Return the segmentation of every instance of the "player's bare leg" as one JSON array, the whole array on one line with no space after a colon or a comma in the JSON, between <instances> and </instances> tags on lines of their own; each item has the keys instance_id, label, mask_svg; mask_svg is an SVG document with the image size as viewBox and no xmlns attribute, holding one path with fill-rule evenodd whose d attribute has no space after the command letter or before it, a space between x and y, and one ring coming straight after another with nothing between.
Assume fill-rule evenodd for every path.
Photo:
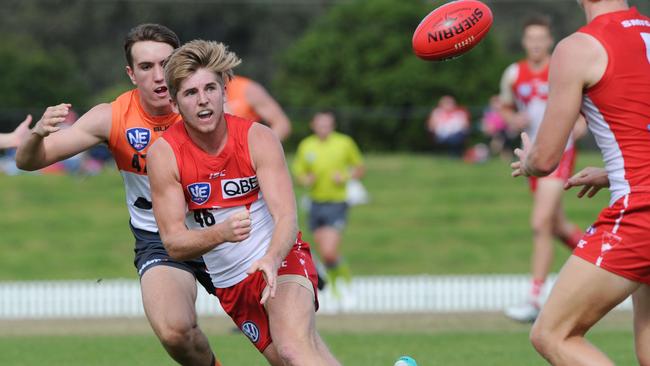
<instances>
[{"instance_id":1,"label":"player's bare leg","mask_svg":"<svg viewBox=\"0 0 650 366\"><path fill-rule=\"evenodd\" d=\"M314 298L313 292L296 282L285 282L278 285L275 298L268 300L266 308L269 315L270 329L274 347L286 366L299 365L340 365L321 340L317 333L315 325Z\"/></svg>"},{"instance_id":2,"label":"player's bare leg","mask_svg":"<svg viewBox=\"0 0 650 366\"><path fill-rule=\"evenodd\" d=\"M542 178L538 180L538 185L535 194L533 213L531 220L531 224L533 231L534 247L531 262L531 271L533 279L544 282L548 275L553 259L554 250L553 243L553 237L555 217L558 207L561 207L561 201L563 193L563 181L556 179Z\"/></svg>"},{"instance_id":3,"label":"player's bare leg","mask_svg":"<svg viewBox=\"0 0 650 366\"><path fill-rule=\"evenodd\" d=\"M531 342L539 353L553 365L588 366L614 365L610 359L584 338L588 330L607 313L639 288L639 284L611 273L576 256L571 256L561 271L549 297L531 331Z\"/></svg>"},{"instance_id":4,"label":"player's bare leg","mask_svg":"<svg viewBox=\"0 0 650 366\"><path fill-rule=\"evenodd\" d=\"M635 349L640 366L650 366L650 285L642 285L633 293L634 315Z\"/></svg>"},{"instance_id":5,"label":"player's bare leg","mask_svg":"<svg viewBox=\"0 0 650 366\"><path fill-rule=\"evenodd\" d=\"M339 295L336 283L338 278L342 277L346 280L350 281L350 274L346 264L341 262L341 257L339 253L339 246L341 239L341 234L338 228L330 226L326 226L316 229L313 234L315 242L319 255L323 261L327 271L328 277L328 281L331 285L335 295Z\"/></svg>"},{"instance_id":6,"label":"player's bare leg","mask_svg":"<svg viewBox=\"0 0 650 366\"><path fill-rule=\"evenodd\" d=\"M326 226L318 228L314 232L314 240L315 240L318 252L324 263L328 267L338 262L339 258L338 248L341 236L339 230L333 227Z\"/></svg>"},{"instance_id":7,"label":"player's bare leg","mask_svg":"<svg viewBox=\"0 0 650 366\"><path fill-rule=\"evenodd\" d=\"M534 197L533 211L531 217L531 225L533 233L533 250L531 256L531 281L528 299L522 304L506 309L505 314L512 319L523 322L533 322L540 312L540 297L554 257L553 239L556 220L555 216L560 206L563 192L563 184L561 180L550 178L542 178L537 180L537 187Z\"/></svg>"},{"instance_id":8,"label":"player's bare leg","mask_svg":"<svg viewBox=\"0 0 650 366\"><path fill-rule=\"evenodd\" d=\"M564 211L564 209L561 200L555 212L554 236L563 242L566 247L570 250L574 250L579 241L582 237L584 233L576 224L568 220Z\"/></svg>"},{"instance_id":9,"label":"player's bare leg","mask_svg":"<svg viewBox=\"0 0 650 366\"><path fill-rule=\"evenodd\" d=\"M281 359L275 346L275 343L271 343L263 352L263 355L267 360L271 366L284 366L285 364L283 360Z\"/></svg>"},{"instance_id":10,"label":"player's bare leg","mask_svg":"<svg viewBox=\"0 0 650 366\"><path fill-rule=\"evenodd\" d=\"M185 366L213 366L213 355L207 338L197 325L195 306L197 291L195 278L188 272L174 267L158 265L147 270L141 278L141 288L144 307L148 320L163 346L174 360Z\"/></svg>"}]
</instances>

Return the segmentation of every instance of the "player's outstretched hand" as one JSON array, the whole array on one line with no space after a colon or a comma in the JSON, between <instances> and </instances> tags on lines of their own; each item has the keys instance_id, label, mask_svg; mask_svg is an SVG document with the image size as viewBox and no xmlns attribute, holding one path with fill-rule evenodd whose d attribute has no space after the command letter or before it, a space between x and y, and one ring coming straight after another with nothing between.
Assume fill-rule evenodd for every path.
<instances>
[{"instance_id":1,"label":"player's outstretched hand","mask_svg":"<svg viewBox=\"0 0 650 366\"><path fill-rule=\"evenodd\" d=\"M604 168L586 167L568 179L563 188L567 190L573 187L582 187L580 191L578 192L577 197L582 198L586 193L588 198L592 197L601 189L609 186L609 182L607 172Z\"/></svg>"},{"instance_id":2,"label":"player's outstretched hand","mask_svg":"<svg viewBox=\"0 0 650 366\"><path fill-rule=\"evenodd\" d=\"M248 210L243 210L235 213L230 216L220 225L222 232L221 234L225 242L239 242L248 238L251 230L251 225L250 214Z\"/></svg>"},{"instance_id":3,"label":"player's outstretched hand","mask_svg":"<svg viewBox=\"0 0 650 366\"><path fill-rule=\"evenodd\" d=\"M68 114L72 104L64 103L54 106L48 107L41 118L37 123L32 130L32 132L42 137L45 137L52 133L56 132L60 129L60 125L66 118Z\"/></svg>"},{"instance_id":4,"label":"player's outstretched hand","mask_svg":"<svg viewBox=\"0 0 650 366\"><path fill-rule=\"evenodd\" d=\"M20 123L12 133L14 137L14 142L15 146L17 146L24 140L28 137L29 133L29 127L32 121L32 115L28 114L24 120Z\"/></svg>"},{"instance_id":5,"label":"player's outstretched hand","mask_svg":"<svg viewBox=\"0 0 650 366\"><path fill-rule=\"evenodd\" d=\"M269 298L274 298L276 293L277 277L278 270L280 263L276 263L270 256L266 255L265 256L254 262L248 270L247 273L251 275L258 271L261 271L267 284L267 287L264 291L261 299L260 304L265 304Z\"/></svg>"},{"instance_id":6,"label":"player's outstretched hand","mask_svg":"<svg viewBox=\"0 0 650 366\"><path fill-rule=\"evenodd\" d=\"M512 177L525 176L530 176L525 170L523 165L530 151L531 145L530 139L525 132L521 134L522 143L522 147L514 149L514 153L518 158L520 160L511 163L512 173L511 172Z\"/></svg>"}]
</instances>

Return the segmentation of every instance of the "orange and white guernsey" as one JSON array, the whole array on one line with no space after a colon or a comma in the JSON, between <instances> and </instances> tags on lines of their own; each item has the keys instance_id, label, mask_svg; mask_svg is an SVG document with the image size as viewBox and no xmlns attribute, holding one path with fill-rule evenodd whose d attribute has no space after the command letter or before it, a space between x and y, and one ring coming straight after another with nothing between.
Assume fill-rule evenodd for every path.
<instances>
[{"instance_id":1,"label":"orange and white guernsey","mask_svg":"<svg viewBox=\"0 0 650 366\"><path fill-rule=\"evenodd\" d=\"M234 76L228 83L226 87L226 112L252 121L261 121L261 117L257 113L252 105L248 101L246 95L246 91L253 82L252 80L241 76Z\"/></svg>"},{"instance_id":2,"label":"orange and white guernsey","mask_svg":"<svg viewBox=\"0 0 650 366\"><path fill-rule=\"evenodd\" d=\"M224 221L235 212L249 208L252 225L250 235L246 240L237 243L225 242L202 256L216 288L225 288L235 285L247 277L246 271L254 261L262 257L266 252L270 243L274 228L274 222L260 191L255 170L252 164L248 142L248 131L254 122L227 114L225 116L228 133L227 141L222 151L216 155L210 155L193 143L187 133L183 123L174 124L163 136L174 152L188 209L185 222L189 229L202 229Z\"/></svg>"},{"instance_id":3,"label":"orange and white guernsey","mask_svg":"<svg viewBox=\"0 0 650 366\"><path fill-rule=\"evenodd\" d=\"M127 205L133 227L150 232L158 232L152 208L150 187L146 169L146 156L148 149L163 132L176 122L182 121L182 117L175 113L159 116L151 116L141 107L138 89L135 89L124 93L111 103L112 111L112 122L108 145L123 179L125 186Z\"/></svg>"}]
</instances>

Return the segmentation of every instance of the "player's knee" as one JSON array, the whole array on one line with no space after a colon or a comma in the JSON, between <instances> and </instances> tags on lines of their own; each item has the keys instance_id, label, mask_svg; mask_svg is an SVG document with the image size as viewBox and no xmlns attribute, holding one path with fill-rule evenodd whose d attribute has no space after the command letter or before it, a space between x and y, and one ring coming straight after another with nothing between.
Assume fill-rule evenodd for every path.
<instances>
[{"instance_id":1,"label":"player's knee","mask_svg":"<svg viewBox=\"0 0 650 366\"><path fill-rule=\"evenodd\" d=\"M166 348L181 349L188 347L192 340L193 334L197 329L197 324L185 323L184 324L168 325L163 327L158 333L160 341Z\"/></svg>"},{"instance_id":2,"label":"player's knee","mask_svg":"<svg viewBox=\"0 0 650 366\"><path fill-rule=\"evenodd\" d=\"M547 233L551 233L553 230L552 220L546 216L536 216L531 219L531 227L534 234Z\"/></svg>"},{"instance_id":3,"label":"player's knee","mask_svg":"<svg viewBox=\"0 0 650 366\"><path fill-rule=\"evenodd\" d=\"M551 331L538 322L536 322L531 329L529 336L530 341L533 346L537 351L540 354L547 358L553 353L556 346L556 339Z\"/></svg>"},{"instance_id":4,"label":"player's knee","mask_svg":"<svg viewBox=\"0 0 650 366\"><path fill-rule=\"evenodd\" d=\"M285 365L298 365L305 364L305 360L302 359L301 348L297 342L288 342L284 344L277 345L277 351L280 358L281 358Z\"/></svg>"},{"instance_id":5,"label":"player's knee","mask_svg":"<svg viewBox=\"0 0 650 366\"><path fill-rule=\"evenodd\" d=\"M314 355L319 353L316 340L314 336L294 336L286 339L290 341L280 342L274 342L279 356L286 365L302 365L309 364Z\"/></svg>"}]
</instances>

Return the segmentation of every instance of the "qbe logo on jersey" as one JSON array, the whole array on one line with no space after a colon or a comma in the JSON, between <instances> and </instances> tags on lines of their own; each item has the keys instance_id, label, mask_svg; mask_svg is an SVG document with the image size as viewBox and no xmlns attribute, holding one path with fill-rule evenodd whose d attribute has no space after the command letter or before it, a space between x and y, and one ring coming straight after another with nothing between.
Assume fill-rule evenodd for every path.
<instances>
[{"instance_id":1,"label":"qbe logo on jersey","mask_svg":"<svg viewBox=\"0 0 650 366\"><path fill-rule=\"evenodd\" d=\"M228 199L240 197L248 194L253 191L257 190L259 186L258 181L256 176L249 177L245 177L232 179L222 180L221 183L222 191L222 195L224 199Z\"/></svg>"},{"instance_id":2,"label":"qbe logo on jersey","mask_svg":"<svg viewBox=\"0 0 650 366\"><path fill-rule=\"evenodd\" d=\"M151 132L149 129L136 127L137 128L131 128L126 130L126 135L128 143L137 151L141 151L147 147L151 140Z\"/></svg>"},{"instance_id":3,"label":"qbe logo on jersey","mask_svg":"<svg viewBox=\"0 0 650 366\"><path fill-rule=\"evenodd\" d=\"M187 186L187 189L190 195L191 201L197 204L201 205L208 201L211 193L211 187L209 183L202 182L198 183L194 183Z\"/></svg>"}]
</instances>

